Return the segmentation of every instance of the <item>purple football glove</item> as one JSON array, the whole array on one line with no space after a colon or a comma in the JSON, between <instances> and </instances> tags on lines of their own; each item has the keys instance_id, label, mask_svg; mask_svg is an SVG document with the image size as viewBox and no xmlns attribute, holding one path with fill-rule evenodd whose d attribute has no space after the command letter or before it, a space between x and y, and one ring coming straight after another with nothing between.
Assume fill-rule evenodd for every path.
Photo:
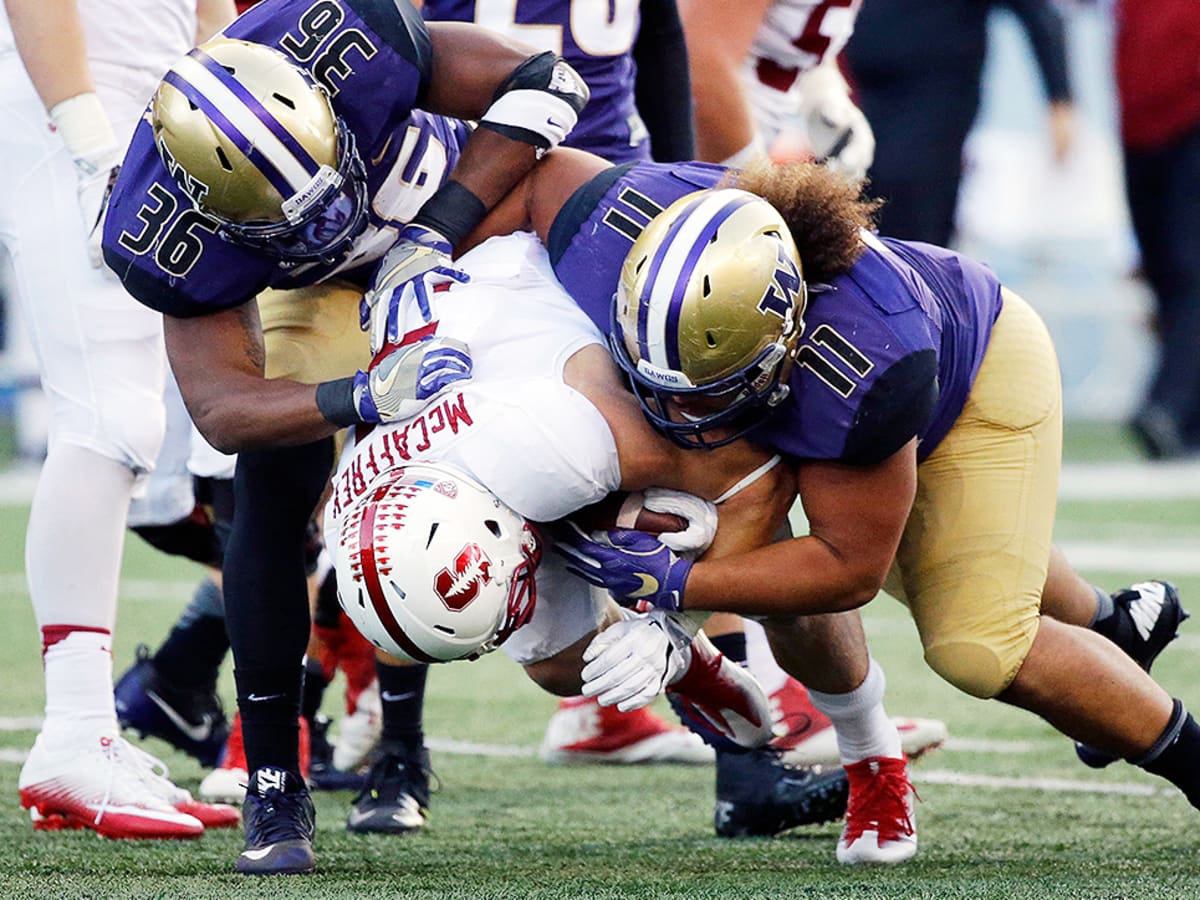
<instances>
[{"instance_id":1,"label":"purple football glove","mask_svg":"<svg viewBox=\"0 0 1200 900\"><path fill-rule=\"evenodd\" d=\"M592 584L609 590L621 605L644 611L653 608L675 611L680 609L685 584L693 563L676 555L655 536L637 530L615 529L602 533L598 539L590 536L569 521L559 534L554 550L569 560L568 570Z\"/></svg>"},{"instance_id":2,"label":"purple football glove","mask_svg":"<svg viewBox=\"0 0 1200 900\"><path fill-rule=\"evenodd\" d=\"M360 305L360 327L370 331L371 353L378 353L385 345L397 343L402 337L399 333L400 307L405 300L414 299L426 321L430 320L430 294L437 285L449 282L467 283L470 279L467 274L454 266L451 261L452 248L448 241L435 231L418 225L408 225L400 231L396 242L381 259Z\"/></svg>"}]
</instances>

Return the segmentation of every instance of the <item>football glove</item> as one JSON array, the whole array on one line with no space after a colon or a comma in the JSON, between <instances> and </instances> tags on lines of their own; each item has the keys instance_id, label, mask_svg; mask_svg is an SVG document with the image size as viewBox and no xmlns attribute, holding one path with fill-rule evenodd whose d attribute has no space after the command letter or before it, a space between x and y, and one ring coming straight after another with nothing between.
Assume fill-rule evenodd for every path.
<instances>
[{"instance_id":1,"label":"football glove","mask_svg":"<svg viewBox=\"0 0 1200 900\"><path fill-rule=\"evenodd\" d=\"M409 418L419 413L427 404L451 386L471 378L473 364L466 344L456 339L433 336L391 351L371 366L368 372L359 371L355 376L353 394L355 407L360 419L367 423L392 422Z\"/></svg>"},{"instance_id":2,"label":"football glove","mask_svg":"<svg viewBox=\"0 0 1200 900\"><path fill-rule=\"evenodd\" d=\"M451 265L452 246L444 237L432 229L417 225L408 225L400 231L397 241L381 259L360 305L360 327L370 331L370 347L373 354L379 352L385 345L398 343L401 338L399 333L400 309L405 302L416 302L425 321L431 320L430 294L437 285L454 282L467 283L470 275Z\"/></svg>"},{"instance_id":3,"label":"football glove","mask_svg":"<svg viewBox=\"0 0 1200 900\"><path fill-rule=\"evenodd\" d=\"M797 88L801 96L799 115L809 145L816 160L854 180L862 180L872 164L875 150L875 138L866 117L851 99L848 87L834 60L828 60L801 75Z\"/></svg>"},{"instance_id":4,"label":"football glove","mask_svg":"<svg viewBox=\"0 0 1200 900\"><path fill-rule=\"evenodd\" d=\"M645 491L642 504L645 509L655 512L675 515L687 521L687 529L677 532L665 532L659 535L661 542L678 554L699 554L707 550L715 537L718 521L717 508L713 503L691 494L666 488L650 488Z\"/></svg>"},{"instance_id":5,"label":"football glove","mask_svg":"<svg viewBox=\"0 0 1200 900\"><path fill-rule=\"evenodd\" d=\"M583 695L595 698L602 706L616 706L622 713L644 707L660 695L668 685L679 679L690 666L693 634L666 612L655 610L647 614L623 619L598 634L583 652Z\"/></svg>"},{"instance_id":6,"label":"football glove","mask_svg":"<svg viewBox=\"0 0 1200 900\"><path fill-rule=\"evenodd\" d=\"M567 570L594 585L609 590L620 604L643 612L653 608L675 611L680 609L685 584L693 563L681 558L655 536L635 530L615 529L589 536L569 520L560 532L554 549L568 560Z\"/></svg>"},{"instance_id":7,"label":"football glove","mask_svg":"<svg viewBox=\"0 0 1200 900\"><path fill-rule=\"evenodd\" d=\"M111 193L120 169L121 151L102 105L96 94L89 92L72 97L55 105L49 114L55 131L59 133L73 161L77 178L77 197L87 242L89 261L94 268L104 268L101 244L104 218Z\"/></svg>"}]
</instances>

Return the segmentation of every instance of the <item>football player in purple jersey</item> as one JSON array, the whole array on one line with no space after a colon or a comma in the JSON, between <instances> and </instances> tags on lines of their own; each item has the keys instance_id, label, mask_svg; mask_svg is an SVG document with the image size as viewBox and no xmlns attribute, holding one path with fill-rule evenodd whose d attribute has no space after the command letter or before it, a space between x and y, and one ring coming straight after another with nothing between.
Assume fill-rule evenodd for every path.
<instances>
[{"instance_id":1,"label":"football player in purple jersey","mask_svg":"<svg viewBox=\"0 0 1200 900\"><path fill-rule=\"evenodd\" d=\"M545 236L558 278L595 322L610 332L611 347L649 419L663 433L687 448L715 448L742 436L791 460L810 533L737 556L691 564L648 535L622 530L576 538L565 548L580 574L632 603L676 610L717 610L763 616L780 663L803 681L809 674L796 616L854 611L886 587L911 608L931 669L965 692L1032 710L1073 739L1084 762L1101 767L1120 757L1170 781L1200 807L1200 725L1147 672L1186 616L1173 585L1150 580L1110 595L1077 575L1051 543L1061 449L1061 400L1055 351L1037 314L983 265L946 249L876 236L870 229L874 205L855 186L818 166L756 167L739 173L701 164L612 166L562 153L560 167L542 169L499 216L529 221ZM853 795L838 858L852 863L873 852L904 853L911 803L900 760L865 759L848 767ZM874 833L857 829L855 787L880 776L893 783L892 813Z\"/></svg>"},{"instance_id":2,"label":"football player in purple jersey","mask_svg":"<svg viewBox=\"0 0 1200 900\"><path fill-rule=\"evenodd\" d=\"M355 325L354 307L320 302L322 291L311 287L334 279L372 289L370 299L460 276L447 266L452 249L507 189L570 131L587 99L586 85L555 54L531 54L483 29L459 24L425 24L409 5L383 0L266 0L243 15L218 38L181 59L164 78L125 158L104 225L104 258L134 298L163 313L168 355L191 415L204 436L219 449L240 451L224 589L250 778L245 810L246 848L237 865L246 874L312 870L312 802L296 772L301 663L309 631L302 562L303 532L332 464L330 436L349 423L389 421L469 374L470 361L461 347L434 337L386 355L371 378L357 369L369 358L366 340L339 379L309 379L307 370L328 340L321 329ZM477 129L430 113L476 119ZM263 350L263 330L276 332L278 343ZM269 287L277 294L252 302Z\"/></svg>"}]
</instances>

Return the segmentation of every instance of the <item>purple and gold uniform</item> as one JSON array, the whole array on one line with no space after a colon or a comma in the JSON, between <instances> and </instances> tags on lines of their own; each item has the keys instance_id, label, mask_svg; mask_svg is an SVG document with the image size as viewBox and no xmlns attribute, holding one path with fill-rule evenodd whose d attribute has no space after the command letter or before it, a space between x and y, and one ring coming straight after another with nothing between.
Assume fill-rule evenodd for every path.
<instances>
[{"instance_id":1,"label":"purple and gold uniform","mask_svg":"<svg viewBox=\"0 0 1200 900\"><path fill-rule=\"evenodd\" d=\"M792 459L872 463L890 455L913 437L920 437L920 459L932 453L960 412L983 357L991 327L1001 306L999 281L986 267L946 249L864 235L865 251L852 269L826 285L812 285L796 362L790 378L791 393L764 425L752 432L751 439ZM651 218L684 194L719 184L728 170L704 164L667 165L648 163L608 170L578 190L555 221L548 243L557 276L600 329L610 331L612 293L628 248Z\"/></svg>"},{"instance_id":2,"label":"purple and gold uniform","mask_svg":"<svg viewBox=\"0 0 1200 900\"><path fill-rule=\"evenodd\" d=\"M336 275L364 286L372 264L393 244L398 231L442 183L457 161L470 131L466 123L416 110L427 90L432 62L429 36L419 15L406 4L388 0L273 0L253 8L226 29L225 36L260 43L283 52L329 90L333 109L353 134L367 172L368 226L337 262L290 265L254 249L227 242L215 234L215 223L196 208L168 171L158 153L147 117L138 125L113 194L104 229L105 259L133 296L158 311L178 318L209 314L240 305L267 288L292 288L316 284Z\"/></svg>"},{"instance_id":3,"label":"purple and gold uniform","mask_svg":"<svg viewBox=\"0 0 1200 900\"><path fill-rule=\"evenodd\" d=\"M483 0L425 0L422 13L427 20L474 22L543 51L550 50L562 56L580 75L590 88L590 99L572 133L564 141L564 145L587 150L615 163L651 158L649 136L636 107L634 87L636 68L632 53L640 22L640 0L618 0L599 4L571 3L560 0L514 0L502 4Z\"/></svg>"},{"instance_id":4,"label":"purple and gold uniform","mask_svg":"<svg viewBox=\"0 0 1200 900\"><path fill-rule=\"evenodd\" d=\"M1012 682L1036 635L1051 545L1061 448L1061 397L1056 357L1044 325L1025 301L1003 288L988 268L949 250L863 234L864 253L851 269L825 285L811 285L788 397L747 437L798 462L878 463L918 439L917 491L886 588L910 606L930 667L959 688L978 697L995 697ZM644 163L608 169L577 190L556 218L547 245L560 282L601 330L611 332L613 295L627 251L651 219L683 195L719 184L727 170L700 164L666 165Z\"/></svg>"}]
</instances>

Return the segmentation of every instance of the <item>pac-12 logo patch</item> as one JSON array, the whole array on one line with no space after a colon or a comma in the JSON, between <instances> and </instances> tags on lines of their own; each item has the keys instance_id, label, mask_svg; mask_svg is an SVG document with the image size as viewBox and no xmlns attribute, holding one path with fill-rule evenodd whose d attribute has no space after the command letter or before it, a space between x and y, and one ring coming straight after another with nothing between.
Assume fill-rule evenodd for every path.
<instances>
[{"instance_id":1,"label":"pac-12 logo patch","mask_svg":"<svg viewBox=\"0 0 1200 900\"><path fill-rule=\"evenodd\" d=\"M461 611L475 599L481 587L492 581L490 559L476 543L469 543L460 550L451 565L440 570L435 577L434 588L435 592L449 610Z\"/></svg>"},{"instance_id":2,"label":"pac-12 logo patch","mask_svg":"<svg viewBox=\"0 0 1200 900\"><path fill-rule=\"evenodd\" d=\"M451 499L457 498L457 486L455 482L447 480L439 481L433 488L438 493L443 495Z\"/></svg>"}]
</instances>

